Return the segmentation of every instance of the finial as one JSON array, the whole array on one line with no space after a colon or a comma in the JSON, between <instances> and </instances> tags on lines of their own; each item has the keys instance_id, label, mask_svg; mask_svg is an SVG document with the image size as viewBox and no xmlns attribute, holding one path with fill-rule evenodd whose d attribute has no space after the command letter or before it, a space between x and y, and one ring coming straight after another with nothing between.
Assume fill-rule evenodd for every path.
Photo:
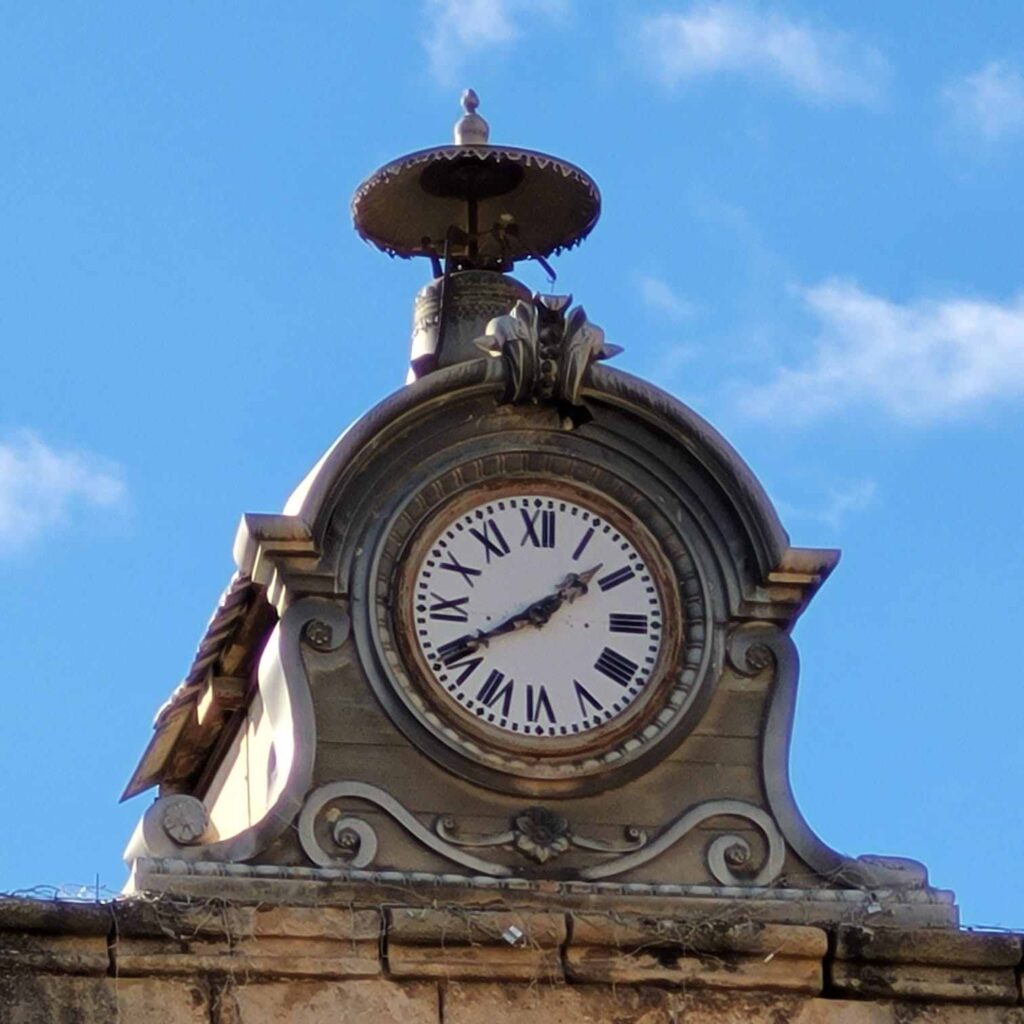
<instances>
[{"instance_id":1,"label":"finial","mask_svg":"<svg viewBox=\"0 0 1024 1024\"><path fill-rule=\"evenodd\" d=\"M487 145L489 137L489 126L485 119L476 113L480 101L478 95L473 89L469 88L464 91L461 98L461 104L465 112L454 127L454 142L458 145Z\"/></svg>"}]
</instances>

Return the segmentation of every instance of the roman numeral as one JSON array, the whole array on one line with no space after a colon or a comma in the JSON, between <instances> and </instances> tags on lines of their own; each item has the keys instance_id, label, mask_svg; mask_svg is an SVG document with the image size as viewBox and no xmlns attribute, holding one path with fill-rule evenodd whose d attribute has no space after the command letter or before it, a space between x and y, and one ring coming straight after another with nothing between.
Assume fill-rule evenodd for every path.
<instances>
[{"instance_id":1,"label":"roman numeral","mask_svg":"<svg viewBox=\"0 0 1024 1024\"><path fill-rule=\"evenodd\" d=\"M439 568L449 571L459 573L470 587L474 587L473 578L482 575L481 570L461 564L453 553L449 552L448 555L449 561L440 563Z\"/></svg>"},{"instance_id":2,"label":"roman numeral","mask_svg":"<svg viewBox=\"0 0 1024 1024\"><path fill-rule=\"evenodd\" d=\"M595 711L599 711L603 710L603 705L580 683L576 680L573 680L576 697L582 714L589 717L588 705Z\"/></svg>"},{"instance_id":3,"label":"roman numeral","mask_svg":"<svg viewBox=\"0 0 1024 1024\"><path fill-rule=\"evenodd\" d=\"M477 694L477 700L492 708L499 699L503 700L501 714L507 718L509 714L514 685L514 681L510 679L502 684L505 679L504 674L497 670L492 670Z\"/></svg>"},{"instance_id":4,"label":"roman numeral","mask_svg":"<svg viewBox=\"0 0 1024 1024\"><path fill-rule=\"evenodd\" d=\"M545 686L538 687L536 697L533 685L526 685L526 697L527 719L532 722L538 722L542 710L544 711L550 724L556 724L556 719Z\"/></svg>"},{"instance_id":5,"label":"roman numeral","mask_svg":"<svg viewBox=\"0 0 1024 1024\"><path fill-rule=\"evenodd\" d=\"M648 630L648 618L646 614L634 614L613 613L609 615L609 630L616 633L647 634Z\"/></svg>"},{"instance_id":6,"label":"roman numeral","mask_svg":"<svg viewBox=\"0 0 1024 1024\"><path fill-rule=\"evenodd\" d=\"M521 546L525 545L528 540L536 547L551 548L555 547L555 512L551 510L537 511L531 515L525 508L520 510L524 522L525 532L521 542ZM540 530L538 535L537 525L538 517L540 521Z\"/></svg>"},{"instance_id":7,"label":"roman numeral","mask_svg":"<svg viewBox=\"0 0 1024 1024\"><path fill-rule=\"evenodd\" d=\"M589 543L595 532L594 527L589 527L578 544L572 555L572 560L578 560L581 555Z\"/></svg>"},{"instance_id":8,"label":"roman numeral","mask_svg":"<svg viewBox=\"0 0 1024 1024\"><path fill-rule=\"evenodd\" d=\"M607 591L631 579L636 575L630 566L625 566L603 577L598 580L598 585L602 591Z\"/></svg>"},{"instance_id":9,"label":"roman numeral","mask_svg":"<svg viewBox=\"0 0 1024 1024\"><path fill-rule=\"evenodd\" d=\"M496 557L502 557L508 554L510 549L508 544L494 520L490 518L483 526L482 531L475 528L470 528L470 533L484 546L487 563L490 563L492 554Z\"/></svg>"},{"instance_id":10,"label":"roman numeral","mask_svg":"<svg viewBox=\"0 0 1024 1024\"><path fill-rule=\"evenodd\" d=\"M464 606L468 603L469 596L452 599L447 599L436 593L431 592L431 597L437 603L429 605L430 619L435 620L457 622L468 622L468 614Z\"/></svg>"},{"instance_id":11,"label":"roman numeral","mask_svg":"<svg viewBox=\"0 0 1024 1024\"><path fill-rule=\"evenodd\" d=\"M624 687L628 685L638 668L637 664L610 648L605 647L594 666L599 671Z\"/></svg>"},{"instance_id":12,"label":"roman numeral","mask_svg":"<svg viewBox=\"0 0 1024 1024\"><path fill-rule=\"evenodd\" d=\"M479 666L484 660L482 656L468 658L466 661L454 661L446 664L450 670L462 670L456 681L456 685L462 685L466 680Z\"/></svg>"}]
</instances>

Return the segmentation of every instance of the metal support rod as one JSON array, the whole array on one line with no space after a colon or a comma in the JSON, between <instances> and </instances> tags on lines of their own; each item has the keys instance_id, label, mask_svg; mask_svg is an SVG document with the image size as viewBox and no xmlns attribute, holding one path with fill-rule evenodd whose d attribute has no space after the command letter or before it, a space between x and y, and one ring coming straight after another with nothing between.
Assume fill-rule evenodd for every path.
<instances>
[{"instance_id":1,"label":"metal support rod","mask_svg":"<svg viewBox=\"0 0 1024 1024\"><path fill-rule=\"evenodd\" d=\"M451 228L445 238L443 257L444 269L441 283L439 304L437 338L434 355L434 366L436 369L439 364L444 342L449 304L449 284L451 271L450 248Z\"/></svg>"},{"instance_id":2,"label":"metal support rod","mask_svg":"<svg viewBox=\"0 0 1024 1024\"><path fill-rule=\"evenodd\" d=\"M478 255L479 250L478 241L478 202L475 196L470 196L467 200L467 233L468 237L467 252L468 257L471 261L475 261Z\"/></svg>"}]
</instances>

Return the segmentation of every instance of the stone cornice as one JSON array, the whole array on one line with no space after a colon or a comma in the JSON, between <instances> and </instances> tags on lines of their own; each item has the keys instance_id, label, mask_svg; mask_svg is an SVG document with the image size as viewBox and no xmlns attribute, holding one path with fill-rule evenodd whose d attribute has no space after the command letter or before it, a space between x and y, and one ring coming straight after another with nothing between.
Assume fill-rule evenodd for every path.
<instances>
[{"instance_id":1,"label":"stone cornice","mask_svg":"<svg viewBox=\"0 0 1024 1024\"><path fill-rule=\"evenodd\" d=\"M65 983L69 999L93 977L101 995L107 985L121 998L147 979L164 982L167 1019L176 1021L174 1000L183 984L196 983L207 999L247 999L246 986L287 982L293 994L314 983L331 992L348 985L351 998L364 998L367 978L395 988L420 980L439 986L438 999L464 985L484 1000L519 998L539 990L553 999L596 997L607 1013L627 989L650 1005L672 992L717 994L719 1013L756 995L758 1015L743 1015L743 1020L777 1020L767 1014L773 999L788 998L789 1020L810 1000L819 1014L814 1020L956 1021L959 1007L1002 1007L1004 1016L969 1019L1021 1021L1022 936L1014 933L833 924L782 924L755 922L735 907L731 914L639 915L602 913L593 909L471 908L442 902L404 902L395 892L387 905L277 905L220 898L124 899L102 904L59 903L10 898L0 901L0 966L7 1008L39 1005L41 986L53 995ZM873 1004L871 1016L856 1016L855 1005Z\"/></svg>"}]
</instances>

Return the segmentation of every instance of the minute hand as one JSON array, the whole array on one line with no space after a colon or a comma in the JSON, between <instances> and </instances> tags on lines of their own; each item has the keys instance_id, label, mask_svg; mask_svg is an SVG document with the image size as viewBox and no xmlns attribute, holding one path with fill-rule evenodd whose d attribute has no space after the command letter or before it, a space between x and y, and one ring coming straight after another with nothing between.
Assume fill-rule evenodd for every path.
<instances>
[{"instance_id":1,"label":"minute hand","mask_svg":"<svg viewBox=\"0 0 1024 1024\"><path fill-rule=\"evenodd\" d=\"M490 630L478 635L478 639L482 640L512 632L527 626L543 627L563 604L570 603L587 592L589 582L603 565L599 564L591 569L581 574L569 573L558 586L554 592L536 601Z\"/></svg>"},{"instance_id":2,"label":"minute hand","mask_svg":"<svg viewBox=\"0 0 1024 1024\"><path fill-rule=\"evenodd\" d=\"M563 604L572 602L587 592L589 582L604 564L600 563L584 573L569 573L552 593L532 603L525 608L488 630L466 635L448 645L448 654L443 660L450 663L487 645L492 638L508 634L529 626L542 628Z\"/></svg>"}]
</instances>

